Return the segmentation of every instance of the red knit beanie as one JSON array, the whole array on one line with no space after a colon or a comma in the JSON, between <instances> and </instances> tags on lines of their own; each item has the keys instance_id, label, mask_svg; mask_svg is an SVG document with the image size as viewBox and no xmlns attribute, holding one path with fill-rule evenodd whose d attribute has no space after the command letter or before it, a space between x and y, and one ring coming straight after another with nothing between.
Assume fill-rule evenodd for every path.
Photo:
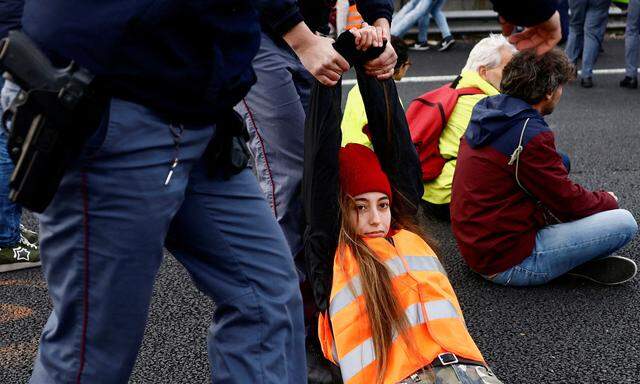
<instances>
[{"instance_id":1,"label":"red knit beanie","mask_svg":"<svg viewBox=\"0 0 640 384\"><path fill-rule=\"evenodd\" d=\"M377 157L373 151L367 147L360 144L350 143L339 150L339 176L342 193L355 197L360 194L371 192L380 192L386 194L391 201L392 196L390 184L387 176L383 171Z\"/></svg>"}]
</instances>

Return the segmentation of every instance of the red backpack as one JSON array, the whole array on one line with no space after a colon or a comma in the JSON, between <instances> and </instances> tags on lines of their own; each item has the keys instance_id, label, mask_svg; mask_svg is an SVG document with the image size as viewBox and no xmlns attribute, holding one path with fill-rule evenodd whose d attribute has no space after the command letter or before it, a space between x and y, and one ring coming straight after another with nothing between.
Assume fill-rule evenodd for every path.
<instances>
[{"instance_id":1,"label":"red backpack","mask_svg":"<svg viewBox=\"0 0 640 384\"><path fill-rule=\"evenodd\" d=\"M478 88L467 88L455 89L460 77L453 82L428 92L417 98L410 104L406 114L412 140L418 153L424 181L429 181L439 177L446 161L441 155L439 149L439 142L440 136L460 96L479 94L485 94Z\"/></svg>"}]
</instances>

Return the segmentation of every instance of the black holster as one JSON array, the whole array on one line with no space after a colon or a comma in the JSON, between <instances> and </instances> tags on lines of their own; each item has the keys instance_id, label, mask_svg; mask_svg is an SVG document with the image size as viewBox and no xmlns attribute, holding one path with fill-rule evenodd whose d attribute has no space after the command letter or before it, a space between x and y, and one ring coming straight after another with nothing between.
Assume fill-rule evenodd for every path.
<instances>
[{"instance_id":1,"label":"black holster","mask_svg":"<svg viewBox=\"0 0 640 384\"><path fill-rule=\"evenodd\" d=\"M246 128L245 123L241 116L232 109L221 115L216 124L216 135L209 144L205 153L208 167L208 174L212 177L221 172L224 179L228 179L246 168L250 157L250 153L247 147L246 143L249 139L249 135Z\"/></svg>"},{"instance_id":2,"label":"black holster","mask_svg":"<svg viewBox=\"0 0 640 384\"><path fill-rule=\"evenodd\" d=\"M98 125L106 108L107 98L100 96L93 86L93 76L90 72L71 63L67 68L61 69L53 67L49 60L27 36L17 31L11 31L8 38L3 39L0 43L0 68L8 73L8 78L20 86L21 90L3 116L2 121L5 128L10 127L8 143L8 151L16 166L10 180L9 199L35 212L43 212L54 197L69 163L79 154L85 141Z\"/></svg>"}]
</instances>

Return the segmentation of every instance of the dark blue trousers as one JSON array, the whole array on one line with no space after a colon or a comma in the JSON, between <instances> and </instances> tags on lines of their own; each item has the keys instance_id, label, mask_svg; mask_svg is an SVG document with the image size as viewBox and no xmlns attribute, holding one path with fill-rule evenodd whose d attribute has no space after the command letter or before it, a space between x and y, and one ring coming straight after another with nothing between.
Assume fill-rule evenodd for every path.
<instances>
[{"instance_id":1,"label":"dark blue trousers","mask_svg":"<svg viewBox=\"0 0 640 384\"><path fill-rule=\"evenodd\" d=\"M126 383L134 364L144 331L154 280L163 256L164 244L185 267L200 290L212 298L216 305L208 337L208 349L213 383L306 383L303 316L297 276L287 243L251 173L246 170L228 180L218 177L208 177L202 155L215 130L214 126L187 127L172 125L143 106L120 100L112 100L108 122L89 141L82 156L68 171L50 207L40 216L41 250L43 269L54 308L42 333L38 355L30 383ZM175 157L179 164L169 179L168 174Z\"/></svg>"}]
</instances>

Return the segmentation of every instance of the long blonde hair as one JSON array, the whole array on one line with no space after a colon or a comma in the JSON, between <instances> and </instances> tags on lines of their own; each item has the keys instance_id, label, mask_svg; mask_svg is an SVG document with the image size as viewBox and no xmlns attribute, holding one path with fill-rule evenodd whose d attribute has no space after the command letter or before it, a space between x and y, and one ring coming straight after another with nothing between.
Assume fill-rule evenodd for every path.
<instances>
[{"instance_id":1,"label":"long blonde hair","mask_svg":"<svg viewBox=\"0 0 640 384\"><path fill-rule=\"evenodd\" d=\"M338 243L338 258L343 258L347 248L355 258L359 268L361 284L367 313L370 325L375 355L377 359L377 378L376 383L382 383L387 369L389 351L394 340L394 332L404 340L406 345L411 349L415 349L413 343L405 337L410 328L410 324L403 309L396 299L391 281L390 273L384 262L379 259L371 249L357 233L355 228L349 221L349 213L355 206L355 201L351 196L341 193L340 198L341 222ZM403 228L407 229L414 229L412 224L408 224L408 228L392 218L392 226L397 229ZM416 225L415 230L419 232Z\"/></svg>"}]
</instances>

